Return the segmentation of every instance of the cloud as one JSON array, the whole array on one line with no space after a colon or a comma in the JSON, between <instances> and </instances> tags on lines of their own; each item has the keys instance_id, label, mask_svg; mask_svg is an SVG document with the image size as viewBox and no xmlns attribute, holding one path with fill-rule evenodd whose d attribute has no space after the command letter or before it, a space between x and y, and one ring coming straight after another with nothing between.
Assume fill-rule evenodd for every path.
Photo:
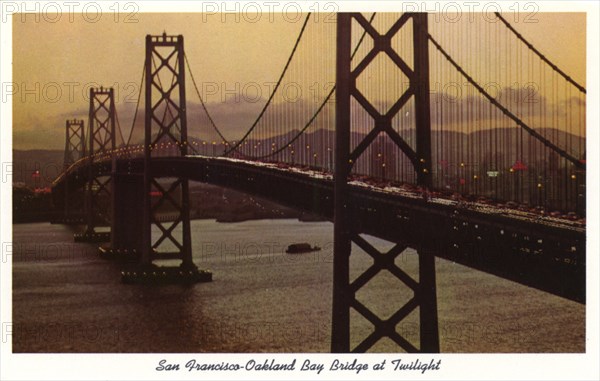
<instances>
[{"instance_id":1,"label":"cloud","mask_svg":"<svg viewBox=\"0 0 600 381\"><path fill-rule=\"evenodd\" d=\"M559 128L563 125L568 125L576 130L582 130L585 119L577 118L577 115L585 114L585 99L581 97L573 97L560 101L558 105L554 105L545 97L533 89L516 89L504 87L495 92L498 100L512 112L535 128L552 127ZM431 94L432 122L434 128L460 131L468 129L489 128L515 125L512 121L480 95L472 93L459 96L448 92ZM13 130L13 142L16 149L28 149L37 148L60 149L64 147L64 128L66 119L81 118L88 124L88 107L83 106L42 119L36 114L27 114L15 119ZM325 96L318 99L285 99L277 96L249 137L260 139L270 135L281 135L303 128L316 111ZM217 127L228 140L238 140L247 132L254 122L267 101L265 97L258 97L248 101L243 94L234 94L221 101L206 102L206 107ZM188 100L187 111L188 136L209 141L216 140L221 141L200 103ZM118 120L124 140L128 141L136 106L135 102L124 102L116 104ZM333 129L335 125L334 102L333 96L310 128L309 132L324 128ZM138 143L143 141L144 130L145 106L142 101L139 107L130 142ZM398 115L414 112L414 104L410 101ZM375 106L385 111L391 103L375 102ZM564 109L569 109L569 124ZM117 142L121 144L121 136L117 133ZM365 129L370 129L370 123L366 122ZM466 121L470 121L471 125L467 126ZM551 126L550 121L556 124Z\"/></svg>"}]
</instances>

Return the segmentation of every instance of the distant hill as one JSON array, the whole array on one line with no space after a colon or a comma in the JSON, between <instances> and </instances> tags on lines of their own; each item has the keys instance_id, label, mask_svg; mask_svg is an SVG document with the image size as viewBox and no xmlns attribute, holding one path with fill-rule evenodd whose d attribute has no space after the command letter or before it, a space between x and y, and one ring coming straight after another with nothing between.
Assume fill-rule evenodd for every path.
<instances>
[{"instance_id":1,"label":"distant hill","mask_svg":"<svg viewBox=\"0 0 600 381\"><path fill-rule=\"evenodd\" d=\"M466 133L443 130L434 130L431 137L434 159L460 162L469 159L471 165L494 161L494 156L503 167L510 167L517 158L530 164L535 162L542 163L549 159L549 151L543 148L543 144L518 128L497 128ZM63 169L63 150L13 150L13 182L24 182L29 187L48 186ZM275 158L292 161L297 164L312 165L331 168L333 163L335 134L333 130L318 129L314 131L308 131L301 136ZM584 158L585 138L550 128L540 128L535 130L559 147L565 149L577 158ZM240 147L240 151L251 156L268 155L272 149L272 143L280 146L296 135L297 131L292 131L285 134L260 140L250 140L248 144ZM209 155L222 153L225 147L219 143L215 147L209 142L198 139L190 138L190 147L195 147L190 153ZM394 160L400 153L392 144L391 140L382 133L374 142L375 149L370 154L375 154L385 148L389 160ZM353 131L351 139L353 145L364 137L364 133ZM410 145L414 144L415 137L408 133L401 133ZM356 168L358 172L369 171L368 167L363 168L359 160ZM32 173L37 170L41 171L39 178L32 177ZM443 151L436 156L436 147L443 147ZM517 142L520 142L522 152L519 151ZM290 155L295 150L294 156Z\"/></svg>"}]
</instances>

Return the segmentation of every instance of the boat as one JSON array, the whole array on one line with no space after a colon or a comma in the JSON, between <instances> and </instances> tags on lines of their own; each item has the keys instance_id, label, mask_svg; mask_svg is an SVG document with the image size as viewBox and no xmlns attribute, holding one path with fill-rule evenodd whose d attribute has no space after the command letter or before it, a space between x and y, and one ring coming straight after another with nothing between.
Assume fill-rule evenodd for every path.
<instances>
[{"instance_id":1,"label":"boat","mask_svg":"<svg viewBox=\"0 0 600 381\"><path fill-rule=\"evenodd\" d=\"M293 244L290 244L287 249L285 253L292 254L305 253L310 252L317 251L321 250L321 248L317 246L311 247L311 245L307 243L297 243Z\"/></svg>"}]
</instances>

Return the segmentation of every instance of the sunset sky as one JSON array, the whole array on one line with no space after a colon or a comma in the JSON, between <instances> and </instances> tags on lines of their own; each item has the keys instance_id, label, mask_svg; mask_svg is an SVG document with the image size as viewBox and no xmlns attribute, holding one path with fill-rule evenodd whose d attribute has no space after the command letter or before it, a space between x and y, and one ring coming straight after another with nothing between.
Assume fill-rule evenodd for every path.
<instances>
[{"instance_id":1,"label":"sunset sky","mask_svg":"<svg viewBox=\"0 0 600 381\"><path fill-rule=\"evenodd\" d=\"M182 34L185 38L185 48L196 79L201 87L207 82L214 82L227 89L236 89L236 82L242 85L252 82L261 84L276 82L304 20L303 15L293 22L278 15L272 21L265 17L258 22L236 21L235 15L228 15L224 20L218 15L210 16L199 14L137 14L138 23L126 23L122 18L117 22L108 15L96 23L90 23L77 16L72 23L66 16L58 22L36 22L34 15L13 15L13 80L19 91L13 97L13 149L62 149L64 145L64 120L75 116L87 119L87 85L93 83L116 87L118 93L117 108L122 125L129 125L140 79L144 57L145 34ZM585 86L586 56L586 15L582 13L537 13L537 23L513 22L514 27L563 70ZM222 107L222 93L208 98L208 106L218 124L237 112L244 113L246 119L259 110L262 103L232 107ZM192 105L198 102L188 76L187 96ZM331 73L335 53L331 50L331 56L325 60L331 64L322 70ZM313 37L313 44L331 44L331 35L320 42ZM431 27L442 31L446 26L442 22ZM485 52L472 51L467 54L476 56ZM266 86L261 94L265 100L268 94ZM28 89L32 94L24 95L23 89ZM324 78L326 74L321 73L317 78Z\"/></svg>"}]
</instances>

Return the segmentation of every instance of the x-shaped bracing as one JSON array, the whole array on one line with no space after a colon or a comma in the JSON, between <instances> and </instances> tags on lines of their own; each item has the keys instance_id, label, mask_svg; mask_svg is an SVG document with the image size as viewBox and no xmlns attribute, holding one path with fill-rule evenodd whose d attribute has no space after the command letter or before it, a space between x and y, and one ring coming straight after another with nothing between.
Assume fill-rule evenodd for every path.
<instances>
[{"instance_id":1,"label":"x-shaped bracing","mask_svg":"<svg viewBox=\"0 0 600 381\"><path fill-rule=\"evenodd\" d=\"M374 41L374 46L350 74L351 88L350 93L356 100L374 120L374 127L350 154L351 163L356 163L358 159L381 132L386 133L409 159L416 170L419 162L417 154L414 150L392 127L392 122L395 116L414 94L414 72L395 51L392 47L391 40L410 18L409 14L403 14L388 31L385 35L380 35L364 16L359 13L351 14ZM385 114L381 114L367 99L356 86L356 80L360 75L372 62L378 54L384 52L409 79L410 83L409 87Z\"/></svg>"},{"instance_id":2,"label":"x-shaped bracing","mask_svg":"<svg viewBox=\"0 0 600 381\"><path fill-rule=\"evenodd\" d=\"M162 242L168 239L180 250L183 250L183 247L176 238L173 237L172 233L177 226L181 222L182 208L181 204L174 199L172 195L173 192L179 189L182 183L182 179L177 179L166 189L159 184L156 179L152 179L153 186L160 192L161 196L159 200L151 207L151 222L156 225L162 233L160 237L151 245L154 249L158 248ZM163 205L166 200L176 209L178 216L176 220L172 223L170 227L166 228L163 223L156 219L155 212Z\"/></svg>"},{"instance_id":3,"label":"x-shaped bracing","mask_svg":"<svg viewBox=\"0 0 600 381\"><path fill-rule=\"evenodd\" d=\"M379 251L358 234L354 234L352 240L363 250L373 258L374 262L368 269L356 278L350 285L351 296L350 305L373 325L376 329L356 347L352 352L364 352L370 348L383 337L388 337L408 352L419 352L413 345L396 331L396 325L413 311L419 304L419 284L395 264L395 259L408 247L404 244L398 243L386 253L382 253ZM355 298L356 293L371 280L382 270L386 270L400 280L416 294L412 298L387 319L383 320Z\"/></svg>"}]
</instances>

